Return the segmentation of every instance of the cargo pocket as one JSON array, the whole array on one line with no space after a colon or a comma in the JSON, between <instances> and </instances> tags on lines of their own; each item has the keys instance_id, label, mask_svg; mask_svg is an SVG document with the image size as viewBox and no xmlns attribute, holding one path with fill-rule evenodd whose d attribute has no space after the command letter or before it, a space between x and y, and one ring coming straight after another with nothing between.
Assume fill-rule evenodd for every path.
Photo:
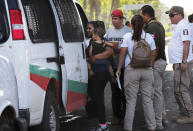
<instances>
[{"instance_id":1,"label":"cargo pocket","mask_svg":"<svg viewBox=\"0 0 193 131\"><path fill-rule=\"evenodd\" d=\"M167 64L168 63L164 60L160 59L156 61L155 60L154 66L154 70L158 72L162 72L165 71Z\"/></svg>"}]
</instances>

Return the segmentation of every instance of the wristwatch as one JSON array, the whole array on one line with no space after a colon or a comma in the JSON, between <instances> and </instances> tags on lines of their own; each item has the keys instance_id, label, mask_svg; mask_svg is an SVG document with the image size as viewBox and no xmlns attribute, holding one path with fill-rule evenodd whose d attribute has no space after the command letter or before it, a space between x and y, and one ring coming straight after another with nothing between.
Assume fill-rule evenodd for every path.
<instances>
[{"instance_id":1,"label":"wristwatch","mask_svg":"<svg viewBox=\"0 0 193 131\"><path fill-rule=\"evenodd\" d=\"M186 64L187 62L187 60L182 60L182 63Z\"/></svg>"}]
</instances>

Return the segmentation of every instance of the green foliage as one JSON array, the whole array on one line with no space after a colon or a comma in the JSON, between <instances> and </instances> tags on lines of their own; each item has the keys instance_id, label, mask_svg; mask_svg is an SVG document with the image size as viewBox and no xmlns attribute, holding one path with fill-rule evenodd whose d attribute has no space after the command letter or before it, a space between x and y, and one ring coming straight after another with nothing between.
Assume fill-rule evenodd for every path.
<instances>
[{"instance_id":1,"label":"green foliage","mask_svg":"<svg viewBox=\"0 0 193 131\"><path fill-rule=\"evenodd\" d=\"M165 37L171 37L172 36L172 32L166 32Z\"/></svg>"},{"instance_id":2,"label":"green foliage","mask_svg":"<svg viewBox=\"0 0 193 131\"><path fill-rule=\"evenodd\" d=\"M164 24L165 34L166 37L171 37L172 35L171 28L171 24L167 23L169 24Z\"/></svg>"},{"instance_id":3,"label":"green foliage","mask_svg":"<svg viewBox=\"0 0 193 131\"><path fill-rule=\"evenodd\" d=\"M169 31L170 29L170 24L168 23L169 24L164 24L164 27L165 31Z\"/></svg>"},{"instance_id":4,"label":"green foliage","mask_svg":"<svg viewBox=\"0 0 193 131\"><path fill-rule=\"evenodd\" d=\"M105 22L107 28L112 26L111 23L111 17L110 17L112 6L112 1L114 0L99 0L101 3L101 11L98 17L98 20L101 20ZM150 0L152 1L148 0L119 0L119 7L120 5L119 9L123 9L123 5L126 4L130 5L131 4L137 4L152 3L154 5L154 9L157 10L160 3L159 0ZM85 11L88 18L90 18L90 10L91 6L89 4L89 0L78 0L80 4L84 7L84 3L86 2L87 3L85 8L83 8L84 10ZM123 12L127 19L130 20L135 14L139 14L139 11L137 10L128 10L130 11L123 10ZM93 14L93 18L89 19L91 20L95 20L95 16Z\"/></svg>"}]
</instances>

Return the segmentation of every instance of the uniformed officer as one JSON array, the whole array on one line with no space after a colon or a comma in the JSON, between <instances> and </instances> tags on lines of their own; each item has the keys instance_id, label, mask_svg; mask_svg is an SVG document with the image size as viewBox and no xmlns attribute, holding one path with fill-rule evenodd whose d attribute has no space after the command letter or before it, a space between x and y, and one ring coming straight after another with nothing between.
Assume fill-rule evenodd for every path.
<instances>
[{"instance_id":1,"label":"uniformed officer","mask_svg":"<svg viewBox=\"0 0 193 131\"><path fill-rule=\"evenodd\" d=\"M151 6L147 5L146 5L141 8L141 12L140 13L146 25L145 24L144 30L148 33L149 33L153 36L156 46L155 62L153 65L154 81L153 86L154 84L154 94L153 101L155 113L157 130L164 129L163 125L162 124L162 114L164 111L164 115L163 117L166 122L166 115L163 101L162 84L162 75L165 70L166 66L165 44L165 31L163 25L155 19L155 15L154 10Z\"/></svg>"},{"instance_id":2,"label":"uniformed officer","mask_svg":"<svg viewBox=\"0 0 193 131\"><path fill-rule=\"evenodd\" d=\"M168 45L169 63L173 64L174 76L174 94L179 107L180 114L177 115L172 117L172 120L176 120L176 122L181 124L188 123L193 123L193 110L191 101L190 96L188 92L188 90L190 82L190 75L192 68L192 59L193 61L192 52L192 48L189 25L188 24L184 19L184 10L182 7L178 6L173 6L170 10L165 13L170 15L169 16L172 24L176 24L175 30L173 31L172 36Z\"/></svg>"}]
</instances>

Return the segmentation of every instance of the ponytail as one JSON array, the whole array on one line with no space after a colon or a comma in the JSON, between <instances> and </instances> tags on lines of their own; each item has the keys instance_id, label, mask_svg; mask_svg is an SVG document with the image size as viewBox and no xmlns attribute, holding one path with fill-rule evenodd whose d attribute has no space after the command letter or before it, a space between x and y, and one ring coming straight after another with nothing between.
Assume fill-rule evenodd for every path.
<instances>
[{"instance_id":1,"label":"ponytail","mask_svg":"<svg viewBox=\"0 0 193 131\"><path fill-rule=\"evenodd\" d=\"M142 16L138 15L136 15L132 18L131 22L133 29L133 33L132 40L137 41L139 41L141 38L141 36L143 28L144 22Z\"/></svg>"}]
</instances>

